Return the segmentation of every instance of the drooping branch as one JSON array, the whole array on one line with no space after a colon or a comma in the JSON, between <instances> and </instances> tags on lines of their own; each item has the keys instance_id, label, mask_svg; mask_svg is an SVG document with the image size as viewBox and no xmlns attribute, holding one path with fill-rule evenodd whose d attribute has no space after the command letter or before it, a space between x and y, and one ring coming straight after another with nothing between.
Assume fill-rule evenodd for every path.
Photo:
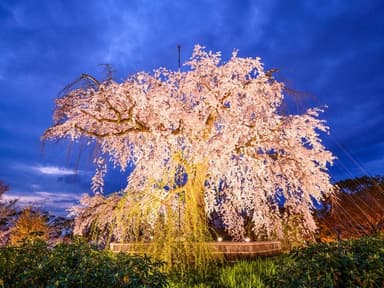
<instances>
[{"instance_id":1,"label":"drooping branch","mask_svg":"<svg viewBox=\"0 0 384 288\"><path fill-rule=\"evenodd\" d=\"M185 72L175 72L160 68L151 75L143 72L130 76L127 81L118 84L110 79L101 83L91 76L83 74L82 79L92 82L92 87L74 90L57 101L54 125L45 132L43 139L69 138L73 140L85 136L97 141L106 158L125 169L131 160L136 167L129 179L129 186L139 191L148 193L148 199L165 199L168 191L162 187L173 187L174 173L180 163L172 157L181 154L186 164L208 163L203 188L206 212L219 214L233 239L245 238L244 215L252 219L254 237L264 237L260 231L264 231L269 235L282 236L284 220L297 212L306 230L313 232L316 228L312 215L312 198L319 200L333 192L326 165L332 164L334 156L322 145L318 131L328 132L325 123L318 119L320 109L308 109L303 115L283 115L278 111L283 104L283 84L274 79L275 68L265 72L259 58L240 58L235 51L229 61L222 63L220 53L207 52L197 45L191 59L187 64L192 68ZM179 204L174 194L167 203L171 210ZM159 213L151 211L149 223L155 223ZM276 199L276 191L285 197L286 201L280 204ZM103 183L99 178L102 173L94 180ZM285 209L278 209L281 204Z\"/></svg>"}]
</instances>

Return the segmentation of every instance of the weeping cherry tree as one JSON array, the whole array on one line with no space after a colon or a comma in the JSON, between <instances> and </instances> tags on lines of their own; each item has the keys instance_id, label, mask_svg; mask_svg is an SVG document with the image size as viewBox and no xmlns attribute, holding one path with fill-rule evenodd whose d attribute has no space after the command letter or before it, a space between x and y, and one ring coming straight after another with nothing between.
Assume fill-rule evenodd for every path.
<instances>
[{"instance_id":1,"label":"weeping cherry tree","mask_svg":"<svg viewBox=\"0 0 384 288\"><path fill-rule=\"evenodd\" d=\"M285 225L292 215L299 216L300 232L310 236L317 230L312 214L315 200L319 201L333 193L326 167L334 161L333 154L324 147L318 133L328 131L325 121L318 119L321 108L308 109L303 115L284 115L279 112L283 102L284 84L280 83L264 70L259 58L240 58L235 51L229 61L223 63L220 53L207 52L204 47L196 46L185 71L173 71L163 68L157 69L152 73L138 72L120 84L110 79L100 82L93 78L87 87L74 89L56 100L53 125L43 135L43 140L54 140L66 138L74 142L85 138L89 145L97 144L102 152L95 159L97 169L92 181L92 190L97 194L83 198L81 207L75 208L74 212L78 217L76 231L81 234L93 223L112 234L115 240L131 240L152 235L160 223L171 223L169 230L163 229L162 237L181 237L195 242L194 235L206 235L205 229L209 216L214 214L219 216L228 234L235 240L242 240L247 235L244 218L251 219L253 237L269 237L282 238ZM123 172L132 162L135 168L128 178L125 192L107 197L102 195L105 176L109 166L118 166Z\"/></svg>"}]
</instances>

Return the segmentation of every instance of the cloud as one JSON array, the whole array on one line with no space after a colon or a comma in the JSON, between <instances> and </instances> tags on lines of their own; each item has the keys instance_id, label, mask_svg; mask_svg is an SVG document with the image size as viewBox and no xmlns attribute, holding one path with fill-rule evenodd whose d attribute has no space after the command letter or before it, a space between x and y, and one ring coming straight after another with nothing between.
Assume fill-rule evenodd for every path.
<instances>
[{"instance_id":1,"label":"cloud","mask_svg":"<svg viewBox=\"0 0 384 288\"><path fill-rule=\"evenodd\" d=\"M53 199L53 198L57 201L66 200L64 201L75 200L73 199L78 200L82 197L80 195L63 192L52 192L42 191L38 191L34 193L36 194L47 199Z\"/></svg>"},{"instance_id":2,"label":"cloud","mask_svg":"<svg viewBox=\"0 0 384 288\"><path fill-rule=\"evenodd\" d=\"M45 198L37 195L29 195L8 193L2 196L5 201L18 200L18 203L22 205L23 206L28 205L45 202Z\"/></svg>"},{"instance_id":3,"label":"cloud","mask_svg":"<svg viewBox=\"0 0 384 288\"><path fill-rule=\"evenodd\" d=\"M41 189L41 186L38 184L31 184L31 186L30 186L33 191L40 189Z\"/></svg>"},{"instance_id":4,"label":"cloud","mask_svg":"<svg viewBox=\"0 0 384 288\"><path fill-rule=\"evenodd\" d=\"M7 165L10 169L4 171L0 178L10 185L10 190L5 195L8 200L17 198L20 206L35 205L33 206L43 207L43 209L55 214L66 215L65 209L69 208L77 203L81 194L89 191L90 174L83 170L70 169L59 165L43 165L39 163L31 163L15 162L10 164L0 158L0 164Z\"/></svg>"},{"instance_id":5,"label":"cloud","mask_svg":"<svg viewBox=\"0 0 384 288\"><path fill-rule=\"evenodd\" d=\"M90 10L98 14L97 22L91 22L88 26L90 30L97 28L99 39L102 44L92 49L102 63L110 63L115 68L131 72L139 70L151 70L160 66L165 67L176 68L177 56L176 44L182 44L182 63L188 58L195 44L205 45L209 49L222 51L226 54L231 52L235 48L247 47L249 43L259 41L267 30L266 26L275 1L269 1L265 3L256 3L252 1L243 1L241 5L234 1L204 1L198 0L193 2L183 1L143 1L106 1L90 5ZM102 26L96 26L102 21Z\"/></svg>"},{"instance_id":6,"label":"cloud","mask_svg":"<svg viewBox=\"0 0 384 288\"><path fill-rule=\"evenodd\" d=\"M37 167L31 167L32 169L37 171L42 174L58 176L69 175L74 175L78 173L78 172L74 170L61 167L53 166L39 166Z\"/></svg>"},{"instance_id":7,"label":"cloud","mask_svg":"<svg viewBox=\"0 0 384 288\"><path fill-rule=\"evenodd\" d=\"M82 197L79 195L66 192L58 192L40 191L32 192L32 193L17 191L12 191L14 192L5 193L7 194L3 195L4 199L8 200L15 199L19 199L19 202L26 203L43 202L47 202L47 201L52 203L54 202L69 201L76 201L80 199Z\"/></svg>"},{"instance_id":8,"label":"cloud","mask_svg":"<svg viewBox=\"0 0 384 288\"><path fill-rule=\"evenodd\" d=\"M34 1L0 1L0 54L0 89L5 97L0 97L0 168L0 178L10 184L12 191L25 191L23 201L48 201L64 191L69 191L80 194L88 191L93 170L80 163L80 170L66 168L64 163L69 163L61 148L49 154L45 151L46 163L41 160L40 147L40 136L51 123L53 100L62 88L82 73L88 73L102 79L102 69L96 65L109 62L116 71L114 75L117 80L125 79L127 75L142 70L149 71L160 66L172 69L177 68L177 53L176 44L182 44L181 59L184 63L191 54L194 43L204 45L210 50L223 52L223 58L227 59L234 48L239 48L241 57L261 56L267 68L275 67L281 69L278 75L289 87L315 96L314 104L305 102L309 106L328 104L329 108L321 117L328 121L332 136L346 148L342 150L334 144L339 163L351 170L357 168L348 159L345 150L364 164L371 173L383 171L380 159L384 157L382 144L384 135L382 127L384 102L382 81L383 77L384 41L381 33L384 22L382 15L384 10L383 1L369 1L363 5L357 1L330 0L322 6L314 1L242 1L200 0L192 1L152 0L58 1L40 0L37 5ZM112 191L121 189L120 185L126 183L126 175L108 174L106 189ZM55 201L56 207L70 205L71 200ZM12 161L20 161L21 165L13 166Z\"/></svg>"},{"instance_id":9,"label":"cloud","mask_svg":"<svg viewBox=\"0 0 384 288\"><path fill-rule=\"evenodd\" d=\"M53 192L45 191L29 192L13 191L3 195L3 199L7 201L13 200L17 199L17 204L22 207L31 205L38 207L44 207L44 209L52 213L64 215L68 214L64 211L77 203L82 196L79 194L75 194L64 192Z\"/></svg>"},{"instance_id":10,"label":"cloud","mask_svg":"<svg viewBox=\"0 0 384 288\"><path fill-rule=\"evenodd\" d=\"M85 172L80 170L70 169L65 167L49 165L31 165L23 163L16 163L12 165L12 167L17 170L21 170L24 172L31 172L36 174L40 174L50 176L64 176L62 177L69 176L73 176L81 174L84 174Z\"/></svg>"}]
</instances>

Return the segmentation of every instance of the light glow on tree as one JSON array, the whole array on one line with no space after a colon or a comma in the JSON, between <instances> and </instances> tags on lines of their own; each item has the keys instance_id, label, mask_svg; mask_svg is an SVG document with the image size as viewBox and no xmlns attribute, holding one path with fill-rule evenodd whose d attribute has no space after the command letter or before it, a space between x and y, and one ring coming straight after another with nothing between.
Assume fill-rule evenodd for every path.
<instances>
[{"instance_id":1,"label":"light glow on tree","mask_svg":"<svg viewBox=\"0 0 384 288\"><path fill-rule=\"evenodd\" d=\"M308 109L303 115L283 115L278 111L283 102L283 85L264 70L259 58L240 58L235 51L229 61L222 63L220 53L205 52L204 47L196 46L189 62L187 71L171 71L162 67L152 73L141 72L131 76L124 82L118 83L110 79L101 83L93 79L93 85L84 89L75 89L57 100L54 115L54 125L45 132L43 139L55 139L68 138L73 141L86 137L89 142L100 145L102 153L95 161L98 167L92 183L92 190L98 195L84 199L84 203L90 203L92 198L102 198L103 181L109 162L125 170L131 161L136 167L127 180L127 202L137 199L146 215L149 227L154 225L159 217L167 217L167 208L180 209L180 195L185 187L177 183L175 176L179 170L188 167L187 182L193 180L197 168L205 177L200 193L204 202L199 204L206 216L214 212L220 216L229 234L236 240L245 239L244 216L252 219L254 236L267 235L281 238L283 234L283 223L292 215L300 215L302 229L310 234L316 230L316 225L312 216L313 200L319 200L333 192L327 169L327 164L332 164L335 156L322 145L318 131L328 132L328 128L323 120L317 119L321 108ZM181 213L185 211L187 205L184 200Z\"/></svg>"}]
</instances>

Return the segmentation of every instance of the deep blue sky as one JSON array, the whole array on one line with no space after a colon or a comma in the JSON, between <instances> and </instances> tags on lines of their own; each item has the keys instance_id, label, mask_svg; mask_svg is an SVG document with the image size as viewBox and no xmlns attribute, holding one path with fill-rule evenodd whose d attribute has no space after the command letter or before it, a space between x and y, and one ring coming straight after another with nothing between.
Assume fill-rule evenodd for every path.
<instances>
[{"instance_id":1,"label":"deep blue sky","mask_svg":"<svg viewBox=\"0 0 384 288\"><path fill-rule=\"evenodd\" d=\"M149 71L160 66L177 69L177 43L182 45L182 62L190 57L194 44L201 44L214 51L222 51L224 59L228 59L232 50L236 48L243 57L261 57L267 68L280 68L278 78L294 89L300 91L299 109L327 104L329 108L322 116L331 128L331 135L322 137L327 146L339 158L330 172L334 180L358 176L384 174L384 5L382 0L308 1L249 1L233 0L189 1L175 0L171 1L153 0L142 1L12 0L0 0L0 179L12 186L7 197L19 197L22 203L30 201L38 203L51 211L63 213L64 209L77 201L81 194L89 191L89 182L93 171L84 155L80 166L75 165L77 153L71 153L61 145L49 144L42 153L40 138L45 129L51 125L54 101L61 89L84 73L102 76L103 70L98 64L108 63L113 65L116 80L124 80L128 74L143 70ZM118 172L108 177L106 190L111 191L119 188Z\"/></svg>"}]
</instances>

